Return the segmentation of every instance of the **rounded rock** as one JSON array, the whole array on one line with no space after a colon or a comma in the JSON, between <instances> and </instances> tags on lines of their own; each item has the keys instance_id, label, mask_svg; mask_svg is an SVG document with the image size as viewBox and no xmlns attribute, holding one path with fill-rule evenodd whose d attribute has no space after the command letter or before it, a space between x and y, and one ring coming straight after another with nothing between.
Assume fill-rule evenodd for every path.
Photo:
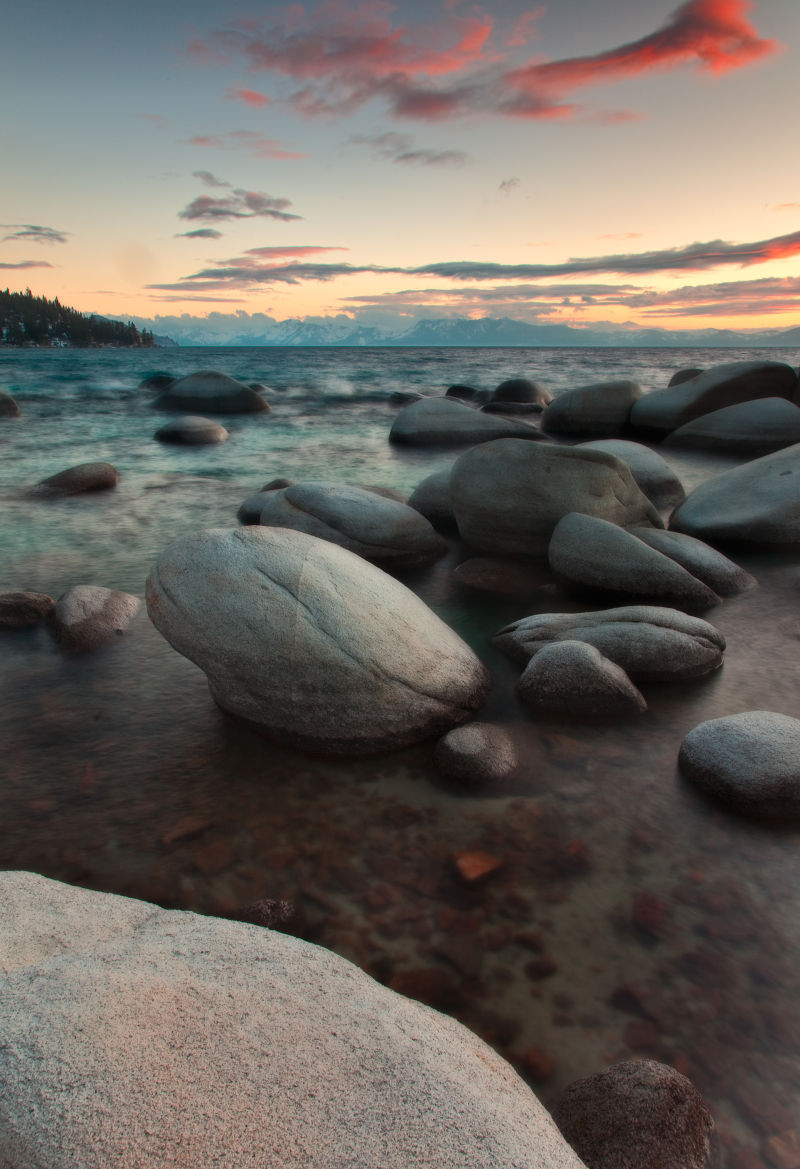
<instances>
[{"instance_id":1,"label":"rounded rock","mask_svg":"<svg viewBox=\"0 0 800 1169\"><path fill-rule=\"evenodd\" d=\"M434 763L446 777L470 786L483 786L497 783L509 777L518 767L518 758L513 740L505 729L492 724L479 722L472 722L452 730L437 743L434 753Z\"/></svg>"},{"instance_id":2,"label":"rounded rock","mask_svg":"<svg viewBox=\"0 0 800 1169\"><path fill-rule=\"evenodd\" d=\"M74 651L92 650L109 641L127 628L140 609L142 603L140 598L124 592L91 585L75 585L58 598L50 618L54 636L67 649Z\"/></svg>"},{"instance_id":3,"label":"rounded rock","mask_svg":"<svg viewBox=\"0 0 800 1169\"><path fill-rule=\"evenodd\" d=\"M705 414L671 432L664 440L664 446L726 452L751 456L766 454L800 442L800 408L785 398L762 398L756 401L740 403Z\"/></svg>"},{"instance_id":4,"label":"rounded rock","mask_svg":"<svg viewBox=\"0 0 800 1169\"><path fill-rule=\"evenodd\" d=\"M503 437L512 437L539 440L544 438L540 431L527 423L511 419L504 419L485 414L456 399L443 397L439 398L424 398L402 409L395 419L389 437L392 443L406 445L436 445L447 446L483 443Z\"/></svg>"},{"instance_id":5,"label":"rounded rock","mask_svg":"<svg viewBox=\"0 0 800 1169\"><path fill-rule=\"evenodd\" d=\"M195 412L221 414L268 412L271 408L265 399L248 385L240 382L219 371L203 370L176 380L163 391L155 401L154 406L158 409L190 413Z\"/></svg>"},{"instance_id":6,"label":"rounded rock","mask_svg":"<svg viewBox=\"0 0 800 1169\"><path fill-rule=\"evenodd\" d=\"M32 493L37 496L52 497L61 497L107 490L115 488L120 477L114 465L104 462L94 462L77 465L51 476L37 484Z\"/></svg>"},{"instance_id":7,"label":"rounded rock","mask_svg":"<svg viewBox=\"0 0 800 1169\"><path fill-rule=\"evenodd\" d=\"M420 482L408 498L408 506L413 508L428 520L435 528L447 531L457 530L450 493L450 480L451 468L449 467L441 471L433 473Z\"/></svg>"},{"instance_id":8,"label":"rounded rock","mask_svg":"<svg viewBox=\"0 0 800 1169\"><path fill-rule=\"evenodd\" d=\"M20 407L14 398L10 395L4 392L0 391L0 418L15 418L20 416Z\"/></svg>"},{"instance_id":9,"label":"rounded rock","mask_svg":"<svg viewBox=\"0 0 800 1169\"><path fill-rule=\"evenodd\" d=\"M685 499L685 491L678 477L662 456L643 444L623 439L600 439L578 444L580 449L603 451L616 457L627 463L634 479L641 490L659 510L674 508Z\"/></svg>"},{"instance_id":10,"label":"rounded rock","mask_svg":"<svg viewBox=\"0 0 800 1169\"><path fill-rule=\"evenodd\" d=\"M542 429L547 433L572 436L581 435L616 436L626 428L632 406L642 395L642 388L637 382L626 380L616 380L577 387L562 392L546 408L542 417Z\"/></svg>"},{"instance_id":11,"label":"rounded rock","mask_svg":"<svg viewBox=\"0 0 800 1169\"><path fill-rule=\"evenodd\" d=\"M41 623L54 608L55 602L49 595L31 591L14 591L0 594L0 630L31 628Z\"/></svg>"},{"instance_id":12,"label":"rounded rock","mask_svg":"<svg viewBox=\"0 0 800 1169\"><path fill-rule=\"evenodd\" d=\"M690 731L683 741L679 755L679 768L684 775L707 793L740 812L766 818L797 818L800 814L800 720L770 711L748 711L703 722Z\"/></svg>"},{"instance_id":13,"label":"rounded rock","mask_svg":"<svg viewBox=\"0 0 800 1169\"><path fill-rule=\"evenodd\" d=\"M517 685L518 696L527 709L535 715L571 721L603 721L634 716L648 709L645 699L622 668L603 656L595 647L582 641L562 640L545 646L531 658Z\"/></svg>"},{"instance_id":14,"label":"rounded rock","mask_svg":"<svg viewBox=\"0 0 800 1169\"><path fill-rule=\"evenodd\" d=\"M549 404L552 398L549 392L542 384L523 377L506 379L496 387L490 399L491 403L519 403L536 405L543 408Z\"/></svg>"},{"instance_id":15,"label":"rounded rock","mask_svg":"<svg viewBox=\"0 0 800 1169\"><path fill-rule=\"evenodd\" d=\"M194 415L179 415L163 426L156 432L155 437L158 441L179 445L210 445L222 443L229 437L229 432L220 424L214 420Z\"/></svg>"}]
</instances>

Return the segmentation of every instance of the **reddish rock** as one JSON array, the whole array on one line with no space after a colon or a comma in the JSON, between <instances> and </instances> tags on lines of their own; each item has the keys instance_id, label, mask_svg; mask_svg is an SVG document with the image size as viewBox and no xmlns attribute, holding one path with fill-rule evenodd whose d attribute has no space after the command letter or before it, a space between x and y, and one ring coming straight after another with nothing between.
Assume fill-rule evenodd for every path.
<instances>
[{"instance_id":1,"label":"reddish rock","mask_svg":"<svg viewBox=\"0 0 800 1169\"><path fill-rule=\"evenodd\" d=\"M32 493L39 496L60 497L106 490L116 487L119 477L116 468L105 462L95 462L78 465L53 475L37 484Z\"/></svg>"},{"instance_id":2,"label":"reddish rock","mask_svg":"<svg viewBox=\"0 0 800 1169\"><path fill-rule=\"evenodd\" d=\"M55 606L55 600L48 595L29 591L15 591L0 594L0 630L27 628L40 624Z\"/></svg>"},{"instance_id":3,"label":"reddish rock","mask_svg":"<svg viewBox=\"0 0 800 1169\"><path fill-rule=\"evenodd\" d=\"M526 1050L519 1058L518 1062L525 1074L538 1083L543 1083L551 1078L555 1069L555 1062L548 1053L539 1047L533 1047Z\"/></svg>"},{"instance_id":4,"label":"reddish rock","mask_svg":"<svg viewBox=\"0 0 800 1169\"><path fill-rule=\"evenodd\" d=\"M197 814L189 813L180 818L162 835L161 839L163 846L169 846L179 841L187 840L200 835L212 826L209 820Z\"/></svg>"},{"instance_id":5,"label":"reddish rock","mask_svg":"<svg viewBox=\"0 0 800 1169\"><path fill-rule=\"evenodd\" d=\"M471 884L481 881L503 866L503 860L489 853L479 850L469 850L454 853L451 858L458 875L464 882Z\"/></svg>"},{"instance_id":6,"label":"reddish rock","mask_svg":"<svg viewBox=\"0 0 800 1169\"><path fill-rule=\"evenodd\" d=\"M800 1169L800 1136L794 1128L772 1136L763 1141L762 1150L765 1158L774 1169Z\"/></svg>"},{"instance_id":7,"label":"reddish rock","mask_svg":"<svg viewBox=\"0 0 800 1169\"><path fill-rule=\"evenodd\" d=\"M659 1032L653 1021L643 1019L632 1021L627 1024L623 1033L623 1037L626 1044L632 1051L652 1052L656 1050L659 1044Z\"/></svg>"},{"instance_id":8,"label":"reddish rock","mask_svg":"<svg viewBox=\"0 0 800 1169\"><path fill-rule=\"evenodd\" d=\"M568 843L566 854L565 867L570 871L578 873L588 872L591 868L591 856L589 848L585 841L579 838L575 838Z\"/></svg>"}]
</instances>

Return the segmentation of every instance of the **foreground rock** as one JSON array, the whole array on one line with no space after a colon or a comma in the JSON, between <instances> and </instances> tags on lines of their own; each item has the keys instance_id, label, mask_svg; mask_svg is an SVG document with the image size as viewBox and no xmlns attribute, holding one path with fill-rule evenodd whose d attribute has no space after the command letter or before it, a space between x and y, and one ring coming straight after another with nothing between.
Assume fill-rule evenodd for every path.
<instances>
[{"instance_id":1,"label":"foreground rock","mask_svg":"<svg viewBox=\"0 0 800 1169\"><path fill-rule=\"evenodd\" d=\"M434 754L434 763L444 775L468 786L484 786L497 783L509 777L517 769L518 761L516 747L508 732L501 727L489 723L473 722L452 730L437 743Z\"/></svg>"},{"instance_id":2,"label":"foreground rock","mask_svg":"<svg viewBox=\"0 0 800 1169\"><path fill-rule=\"evenodd\" d=\"M220 424L213 420L195 415L180 415L163 426L156 432L155 438L161 442L182 445L209 445L223 443L229 436L229 432Z\"/></svg>"},{"instance_id":3,"label":"foreground rock","mask_svg":"<svg viewBox=\"0 0 800 1169\"><path fill-rule=\"evenodd\" d=\"M466 644L408 589L368 562L338 546L299 532L272 527L204 530L172 543L161 555L147 582L147 604L152 621L172 645L206 672L213 697L221 707L280 740L317 752L345 755L389 750L439 734L468 718L481 705L489 684L488 673Z\"/></svg>"},{"instance_id":4,"label":"foreground rock","mask_svg":"<svg viewBox=\"0 0 800 1169\"><path fill-rule=\"evenodd\" d=\"M620 439L600 439L579 444L580 449L603 451L626 462L636 483L642 491L659 511L673 508L685 499L685 491L678 477L661 455L641 443Z\"/></svg>"},{"instance_id":5,"label":"foreground rock","mask_svg":"<svg viewBox=\"0 0 800 1169\"><path fill-rule=\"evenodd\" d=\"M0 390L0 418L20 417L20 409L18 404L12 396Z\"/></svg>"},{"instance_id":6,"label":"foreground rock","mask_svg":"<svg viewBox=\"0 0 800 1169\"><path fill-rule=\"evenodd\" d=\"M800 543L800 443L768 455L721 474L697 487L675 511L670 522L671 528L707 541L725 540L790 545Z\"/></svg>"},{"instance_id":7,"label":"foreground rock","mask_svg":"<svg viewBox=\"0 0 800 1169\"><path fill-rule=\"evenodd\" d=\"M583 641L561 640L543 646L530 660L517 685L517 693L523 703L534 715L571 721L605 721L640 714L646 710L646 701L624 670L603 655L593 646Z\"/></svg>"},{"instance_id":8,"label":"foreground rock","mask_svg":"<svg viewBox=\"0 0 800 1169\"><path fill-rule=\"evenodd\" d=\"M798 393L798 376L794 369L786 363L772 361L727 362L713 367L684 382L647 394L634 404L630 416L632 428L653 435L663 435L701 416L726 407L760 398L781 397L791 399Z\"/></svg>"},{"instance_id":9,"label":"foreground rock","mask_svg":"<svg viewBox=\"0 0 800 1169\"><path fill-rule=\"evenodd\" d=\"M546 433L569 436L597 435L602 437L619 435L627 426L632 406L643 395L639 383L627 380L617 380L577 387L562 393L546 408L542 417L542 428Z\"/></svg>"},{"instance_id":10,"label":"foreground rock","mask_svg":"<svg viewBox=\"0 0 800 1169\"><path fill-rule=\"evenodd\" d=\"M0 594L0 630L30 628L40 624L53 609L56 602L49 595L31 591L14 591Z\"/></svg>"},{"instance_id":11,"label":"foreground rock","mask_svg":"<svg viewBox=\"0 0 800 1169\"><path fill-rule=\"evenodd\" d=\"M518 620L500 630L493 638L493 643L515 660L524 665L545 646L555 641L580 640L594 646L606 657L620 666L632 678L639 681L674 681L708 674L722 665L725 640L722 634L708 622L673 609L656 606L627 606L597 612L557 614L538 614Z\"/></svg>"},{"instance_id":12,"label":"foreground rock","mask_svg":"<svg viewBox=\"0 0 800 1169\"><path fill-rule=\"evenodd\" d=\"M77 585L69 589L59 597L50 616L51 628L57 640L67 649L74 651L85 651L97 648L124 632L140 609L142 603L140 598L127 593L92 585Z\"/></svg>"},{"instance_id":13,"label":"foreground rock","mask_svg":"<svg viewBox=\"0 0 800 1169\"><path fill-rule=\"evenodd\" d=\"M684 738L679 755L679 766L684 775L709 794L741 812L763 817L782 819L800 817L800 720L781 714L765 711L750 711L707 721L698 725Z\"/></svg>"},{"instance_id":14,"label":"foreground rock","mask_svg":"<svg viewBox=\"0 0 800 1169\"><path fill-rule=\"evenodd\" d=\"M732 596L756 587L758 583L752 575L703 541L679 532L645 528L636 528L631 531L639 539L670 558L715 592L720 597Z\"/></svg>"},{"instance_id":15,"label":"foreground rock","mask_svg":"<svg viewBox=\"0 0 800 1169\"><path fill-rule=\"evenodd\" d=\"M496 555L545 555L553 530L560 519L569 512L583 512L623 525L650 523L663 528L663 523L656 509L638 488L626 464L608 454L583 448L525 443L512 438L484 444L459 456L452 468L450 486L453 509L462 538L476 550Z\"/></svg>"},{"instance_id":16,"label":"foreground rock","mask_svg":"<svg viewBox=\"0 0 800 1169\"><path fill-rule=\"evenodd\" d=\"M664 553L646 543L635 534L605 520L573 512L563 517L554 529L548 551L548 562L558 578L574 586L596 590L602 593L656 600L692 611L701 611L719 603L720 597L704 583Z\"/></svg>"},{"instance_id":17,"label":"foreground rock","mask_svg":"<svg viewBox=\"0 0 800 1169\"><path fill-rule=\"evenodd\" d=\"M389 437L391 442L403 445L462 445L480 443L504 437L513 437L540 440L544 438L539 430L525 422L488 415L456 399L442 397L438 398L424 398L405 407L395 418Z\"/></svg>"},{"instance_id":18,"label":"foreground rock","mask_svg":"<svg viewBox=\"0 0 800 1169\"><path fill-rule=\"evenodd\" d=\"M307 480L282 489L263 491L249 497L239 509L238 517L243 523L293 529L332 542L386 568L403 568L426 564L442 556L447 550L447 543L420 512L402 502L380 495L369 489Z\"/></svg>"},{"instance_id":19,"label":"foreground rock","mask_svg":"<svg viewBox=\"0 0 800 1169\"><path fill-rule=\"evenodd\" d=\"M570 1084L558 1100L553 1114L563 1134L590 1169L703 1169L708 1163L713 1120L703 1097L689 1080L671 1067L653 1060L630 1060L615 1064L603 1071Z\"/></svg>"},{"instance_id":20,"label":"foreground rock","mask_svg":"<svg viewBox=\"0 0 800 1169\"><path fill-rule=\"evenodd\" d=\"M54 498L106 490L116 487L119 477L117 470L113 465L105 462L82 463L44 479L33 488L32 494L36 496Z\"/></svg>"},{"instance_id":21,"label":"foreground rock","mask_svg":"<svg viewBox=\"0 0 800 1169\"><path fill-rule=\"evenodd\" d=\"M583 1169L545 1109L509 1065L461 1024L384 987L333 952L258 926L161 909L149 903L70 887L26 872L0 874L0 1033L5 1041L0 1049L0 1163L7 1169L57 1166L61 1169L204 1169L213 1165L252 1169L340 1169L345 1166L402 1169Z\"/></svg>"},{"instance_id":22,"label":"foreground rock","mask_svg":"<svg viewBox=\"0 0 800 1169\"><path fill-rule=\"evenodd\" d=\"M800 442L800 409L793 403L784 398L764 398L757 401L738 404L714 411L680 427L665 438L664 445L669 446L725 452L749 456L766 454Z\"/></svg>"},{"instance_id":23,"label":"foreground rock","mask_svg":"<svg viewBox=\"0 0 800 1169\"><path fill-rule=\"evenodd\" d=\"M185 413L213 413L224 414L235 413L268 412L271 407L257 391L219 371L203 370L173 381L155 400L154 404L157 409L179 411Z\"/></svg>"}]
</instances>

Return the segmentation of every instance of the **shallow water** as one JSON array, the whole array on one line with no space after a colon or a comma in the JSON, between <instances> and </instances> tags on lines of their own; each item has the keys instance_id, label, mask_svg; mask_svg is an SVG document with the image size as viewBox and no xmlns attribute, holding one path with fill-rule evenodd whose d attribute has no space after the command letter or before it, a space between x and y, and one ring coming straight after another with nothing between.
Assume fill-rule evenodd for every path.
<instances>
[{"instance_id":1,"label":"shallow water","mask_svg":"<svg viewBox=\"0 0 800 1169\"><path fill-rule=\"evenodd\" d=\"M382 757L330 763L278 747L223 715L210 699L202 671L173 651L142 615L111 647L83 656L65 656L43 630L3 634L0 650L0 726L3 744L0 867L31 869L60 879L203 912L225 913L262 896L296 900L306 936L347 956L379 978L456 1015L522 1068L546 1103L565 1084L619 1059L642 1053L674 1063L696 1081L711 1102L722 1138L721 1165L735 1143L757 1148L763 1137L800 1124L800 1015L797 972L800 955L800 831L748 822L704 801L676 773L682 736L701 720L752 708L799 715L800 554L756 551L735 555L761 585L705 614L729 639L724 668L690 684L644 687L650 708L642 719L609 729L532 722L513 697L517 669L487 643L498 627L529 612L583 608L551 586L520 600L490 597L455 583L451 569L468 554L453 542L450 556L407 582L473 645L495 676L485 715L510 727L523 760L514 780L487 793L466 793L437 777L429 744ZM172 350L156 352L25 351L0 352L0 387L17 396L24 414L0 429L0 588L37 588L56 596L72 583L96 583L140 593L149 567L168 540L198 526L232 525L243 497L277 474L376 484L408 490L455 454L390 448L388 394L401 387L440 392L456 380L487 388L516 373L539 378L555 391L594 380L633 375L651 390L665 384L674 369L752 356L729 351L510 351ZM199 450L166 448L151 438L161 420L137 382L159 364L171 373L214 367L276 388L271 415L231 418L229 443ZM19 490L64 467L99 458L113 461L123 476L115 492L60 501L30 500ZM453 852L484 849L504 862L482 885L467 888L454 876ZM672 452L667 457L688 489L733 462Z\"/></svg>"}]
</instances>

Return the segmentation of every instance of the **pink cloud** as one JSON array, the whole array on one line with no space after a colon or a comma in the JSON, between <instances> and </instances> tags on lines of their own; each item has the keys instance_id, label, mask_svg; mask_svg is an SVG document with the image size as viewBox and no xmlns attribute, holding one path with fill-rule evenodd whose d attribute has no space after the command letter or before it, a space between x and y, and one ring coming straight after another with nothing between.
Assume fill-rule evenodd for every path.
<instances>
[{"instance_id":1,"label":"pink cloud","mask_svg":"<svg viewBox=\"0 0 800 1169\"><path fill-rule=\"evenodd\" d=\"M243 149L257 158L277 160L299 159L305 157L302 153L291 150L283 143L255 131L245 130L234 130L222 135L197 135L186 141L189 145L222 149Z\"/></svg>"},{"instance_id":2,"label":"pink cloud","mask_svg":"<svg viewBox=\"0 0 800 1169\"><path fill-rule=\"evenodd\" d=\"M266 95L252 89L229 87L225 96L230 100L234 100L242 102L252 108L261 108L270 103L270 98Z\"/></svg>"}]
</instances>

